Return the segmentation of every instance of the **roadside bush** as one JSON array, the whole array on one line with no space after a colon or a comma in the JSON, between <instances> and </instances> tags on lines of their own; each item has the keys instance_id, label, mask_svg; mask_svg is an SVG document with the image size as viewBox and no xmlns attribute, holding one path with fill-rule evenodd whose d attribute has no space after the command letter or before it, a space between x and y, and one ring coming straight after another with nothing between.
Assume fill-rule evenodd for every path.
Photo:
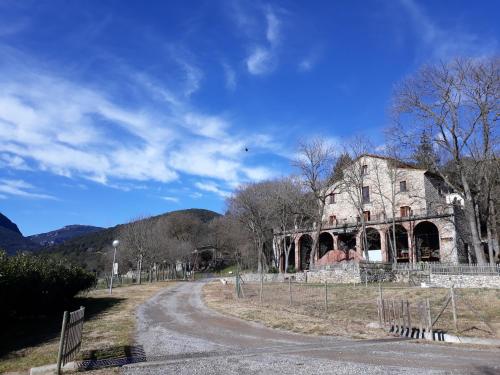
<instances>
[{"instance_id":1,"label":"roadside bush","mask_svg":"<svg viewBox=\"0 0 500 375\"><path fill-rule=\"evenodd\" d=\"M59 309L65 305L79 292L91 288L95 283L95 276L79 267L69 265L46 256L26 254L20 254L8 257L5 252L0 252L0 316L29 316L41 314Z\"/></svg>"},{"instance_id":2,"label":"roadside bush","mask_svg":"<svg viewBox=\"0 0 500 375\"><path fill-rule=\"evenodd\" d=\"M268 273L273 273L271 274L279 273L279 271L276 267L272 266L271 266L268 271Z\"/></svg>"}]
</instances>

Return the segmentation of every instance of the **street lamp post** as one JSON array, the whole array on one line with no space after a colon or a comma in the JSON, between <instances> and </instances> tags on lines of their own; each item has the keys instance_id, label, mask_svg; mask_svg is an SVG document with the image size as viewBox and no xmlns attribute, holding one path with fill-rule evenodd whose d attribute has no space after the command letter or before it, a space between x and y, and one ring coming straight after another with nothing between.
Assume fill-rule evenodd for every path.
<instances>
[{"instance_id":1,"label":"street lamp post","mask_svg":"<svg viewBox=\"0 0 500 375\"><path fill-rule=\"evenodd\" d=\"M114 272L114 268L116 257L116 251L119 244L119 242L118 240L114 240L112 243L113 248L114 246L114 250L113 261L111 271L111 276L110 285L109 294L112 294L113 282Z\"/></svg>"}]
</instances>

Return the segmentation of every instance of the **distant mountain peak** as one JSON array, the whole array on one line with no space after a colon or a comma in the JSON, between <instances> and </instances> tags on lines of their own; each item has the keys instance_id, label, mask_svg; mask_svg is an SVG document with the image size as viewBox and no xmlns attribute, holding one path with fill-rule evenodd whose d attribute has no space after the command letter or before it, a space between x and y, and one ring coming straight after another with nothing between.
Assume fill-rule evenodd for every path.
<instances>
[{"instance_id":1,"label":"distant mountain peak","mask_svg":"<svg viewBox=\"0 0 500 375\"><path fill-rule=\"evenodd\" d=\"M22 234L17 225L4 215L1 212L0 215L0 227L2 227L6 229L14 232L20 235L22 235Z\"/></svg>"},{"instance_id":2,"label":"distant mountain peak","mask_svg":"<svg viewBox=\"0 0 500 375\"><path fill-rule=\"evenodd\" d=\"M50 246L63 243L73 238L82 236L99 231L103 230L104 228L86 225L72 224L63 227L49 232L29 236L29 239L43 246Z\"/></svg>"}]
</instances>

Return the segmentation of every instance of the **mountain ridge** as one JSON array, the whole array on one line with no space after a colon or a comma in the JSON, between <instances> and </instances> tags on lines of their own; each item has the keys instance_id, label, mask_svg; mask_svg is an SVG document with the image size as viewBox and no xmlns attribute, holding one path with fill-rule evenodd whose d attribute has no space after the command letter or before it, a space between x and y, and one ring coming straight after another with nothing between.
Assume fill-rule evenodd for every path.
<instances>
[{"instance_id":1,"label":"mountain ridge","mask_svg":"<svg viewBox=\"0 0 500 375\"><path fill-rule=\"evenodd\" d=\"M106 229L106 228L99 227L87 225L71 224L55 230L43 233L32 235L27 237L32 241L42 246L51 246L63 243L73 238L81 236L90 233Z\"/></svg>"}]
</instances>

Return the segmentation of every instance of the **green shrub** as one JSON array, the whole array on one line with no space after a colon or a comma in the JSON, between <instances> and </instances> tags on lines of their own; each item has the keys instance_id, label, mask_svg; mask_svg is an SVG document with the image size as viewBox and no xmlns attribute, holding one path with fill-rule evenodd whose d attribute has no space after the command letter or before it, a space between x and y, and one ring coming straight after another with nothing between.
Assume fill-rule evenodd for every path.
<instances>
[{"instance_id":1,"label":"green shrub","mask_svg":"<svg viewBox=\"0 0 500 375\"><path fill-rule=\"evenodd\" d=\"M9 257L5 253L0 251L0 299L1 303L0 316L26 316L42 314L59 309L68 303L78 292L87 290L95 284L95 276L81 268L66 264L61 261L57 261L47 256L24 254Z\"/></svg>"},{"instance_id":2,"label":"green shrub","mask_svg":"<svg viewBox=\"0 0 500 375\"><path fill-rule=\"evenodd\" d=\"M273 273L271 274L278 273L279 271L276 267L272 266L271 266L268 271L268 273Z\"/></svg>"},{"instance_id":3,"label":"green shrub","mask_svg":"<svg viewBox=\"0 0 500 375\"><path fill-rule=\"evenodd\" d=\"M287 272L288 273L296 273L295 266L291 265L289 267L288 265Z\"/></svg>"}]
</instances>

